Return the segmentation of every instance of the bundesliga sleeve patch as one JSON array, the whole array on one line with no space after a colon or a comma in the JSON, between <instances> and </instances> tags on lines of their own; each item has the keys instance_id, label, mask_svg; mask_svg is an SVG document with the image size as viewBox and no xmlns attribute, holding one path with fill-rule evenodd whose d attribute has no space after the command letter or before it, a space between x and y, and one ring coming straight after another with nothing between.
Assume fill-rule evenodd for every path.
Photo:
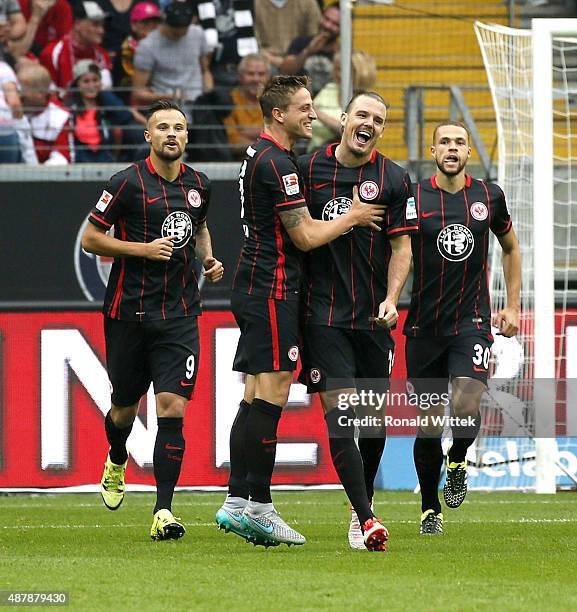
<instances>
[{"instance_id":1,"label":"bundesliga sleeve patch","mask_svg":"<svg viewBox=\"0 0 577 612\"><path fill-rule=\"evenodd\" d=\"M290 196L298 194L300 190L299 186L298 177L297 173L292 173L287 175L283 175L282 178L286 194Z\"/></svg>"},{"instance_id":2,"label":"bundesliga sleeve patch","mask_svg":"<svg viewBox=\"0 0 577 612\"><path fill-rule=\"evenodd\" d=\"M94 207L101 212L104 212L109 204L113 200L113 195L104 189L98 201Z\"/></svg>"},{"instance_id":3,"label":"bundesliga sleeve patch","mask_svg":"<svg viewBox=\"0 0 577 612\"><path fill-rule=\"evenodd\" d=\"M406 219L408 220L417 218L417 212L415 198L411 197L407 199L406 206Z\"/></svg>"}]
</instances>

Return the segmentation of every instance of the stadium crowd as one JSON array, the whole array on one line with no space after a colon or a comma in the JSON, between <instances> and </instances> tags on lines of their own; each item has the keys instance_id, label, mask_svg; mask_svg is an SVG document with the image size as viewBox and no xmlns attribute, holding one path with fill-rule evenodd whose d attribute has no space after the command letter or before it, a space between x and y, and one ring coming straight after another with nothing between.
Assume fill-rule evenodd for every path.
<instances>
[{"instance_id":1,"label":"stadium crowd","mask_svg":"<svg viewBox=\"0 0 577 612\"><path fill-rule=\"evenodd\" d=\"M315 0L0 0L0 162L55 165L74 163L128 162L143 158L142 133L145 124L144 109L159 99L171 99L185 109L189 123L188 161L232 161L241 159L245 148L259 133L263 124L256 96L259 86L272 74L308 74L320 111L313 142L317 146L336 138L340 111L338 43L340 19L338 2ZM373 87L377 72L372 59L362 53L352 65L355 90Z\"/></svg>"}]
</instances>

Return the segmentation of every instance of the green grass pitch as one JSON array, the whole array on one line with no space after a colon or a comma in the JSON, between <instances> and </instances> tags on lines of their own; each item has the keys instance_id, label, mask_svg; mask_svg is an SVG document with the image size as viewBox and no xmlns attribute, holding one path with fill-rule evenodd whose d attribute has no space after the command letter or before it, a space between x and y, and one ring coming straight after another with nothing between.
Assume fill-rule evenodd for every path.
<instances>
[{"instance_id":1,"label":"green grass pitch","mask_svg":"<svg viewBox=\"0 0 577 612\"><path fill-rule=\"evenodd\" d=\"M174 510L188 528L184 538L176 542L153 542L149 537L153 496L145 493L128 493L122 507L114 513L104 508L97 494L72 495L6 496L1 499L2 521L0 528L0 590L69 591L70 609L119 611L128 610L412 610L577 610L577 495L573 492L544 497L531 494L470 493L461 509L445 511L445 536L421 538L418 534L418 496L408 493L378 491L375 508L392 534L387 554L349 550L347 539L349 508L342 491L275 492L275 504L285 519L299 529L309 540L304 547L254 548L236 536L219 531L212 520L224 494L176 493Z\"/></svg>"}]
</instances>

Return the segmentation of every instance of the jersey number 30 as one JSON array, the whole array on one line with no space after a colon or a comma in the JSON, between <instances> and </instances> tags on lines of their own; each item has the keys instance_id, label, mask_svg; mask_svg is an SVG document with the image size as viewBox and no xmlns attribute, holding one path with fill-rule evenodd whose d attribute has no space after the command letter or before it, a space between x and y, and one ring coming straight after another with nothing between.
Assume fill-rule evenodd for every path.
<instances>
[{"instance_id":1,"label":"jersey number 30","mask_svg":"<svg viewBox=\"0 0 577 612\"><path fill-rule=\"evenodd\" d=\"M473 349L475 353L472 359L473 364L477 366L481 366L485 369L488 369L489 365L490 353L490 347L484 347L478 343L474 345Z\"/></svg>"}]
</instances>

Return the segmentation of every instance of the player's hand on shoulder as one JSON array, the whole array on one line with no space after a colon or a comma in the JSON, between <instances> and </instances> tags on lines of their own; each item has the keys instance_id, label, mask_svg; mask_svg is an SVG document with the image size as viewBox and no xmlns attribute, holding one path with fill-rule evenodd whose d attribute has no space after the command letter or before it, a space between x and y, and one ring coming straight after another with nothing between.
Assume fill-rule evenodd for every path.
<instances>
[{"instance_id":1,"label":"player's hand on shoulder","mask_svg":"<svg viewBox=\"0 0 577 612\"><path fill-rule=\"evenodd\" d=\"M156 239L144 245L145 250L144 254L144 258L156 261L168 261L171 257L173 250L173 241L177 237L173 236L169 236Z\"/></svg>"},{"instance_id":2,"label":"player's hand on shoulder","mask_svg":"<svg viewBox=\"0 0 577 612\"><path fill-rule=\"evenodd\" d=\"M202 275L210 282L216 282L220 281L223 277L224 273L224 268L223 263L213 257L208 257L204 260L203 265L205 269Z\"/></svg>"},{"instance_id":3,"label":"player's hand on shoulder","mask_svg":"<svg viewBox=\"0 0 577 612\"><path fill-rule=\"evenodd\" d=\"M386 299L379 304L379 309L377 317L373 320L381 327L387 328L389 329L395 326L399 317L396 305L391 301Z\"/></svg>"},{"instance_id":4,"label":"player's hand on shoulder","mask_svg":"<svg viewBox=\"0 0 577 612\"><path fill-rule=\"evenodd\" d=\"M499 334L506 337L513 337L518 333L519 325L519 309L512 307L505 307L497 313L497 314L493 319L493 325L499 330Z\"/></svg>"},{"instance_id":5,"label":"player's hand on shoulder","mask_svg":"<svg viewBox=\"0 0 577 612\"><path fill-rule=\"evenodd\" d=\"M383 221L385 213L385 206L362 203L360 200L358 193L358 186L353 186L353 194L352 205L349 214L354 218L354 225L368 227L376 231L381 231L380 225L376 225Z\"/></svg>"}]
</instances>

